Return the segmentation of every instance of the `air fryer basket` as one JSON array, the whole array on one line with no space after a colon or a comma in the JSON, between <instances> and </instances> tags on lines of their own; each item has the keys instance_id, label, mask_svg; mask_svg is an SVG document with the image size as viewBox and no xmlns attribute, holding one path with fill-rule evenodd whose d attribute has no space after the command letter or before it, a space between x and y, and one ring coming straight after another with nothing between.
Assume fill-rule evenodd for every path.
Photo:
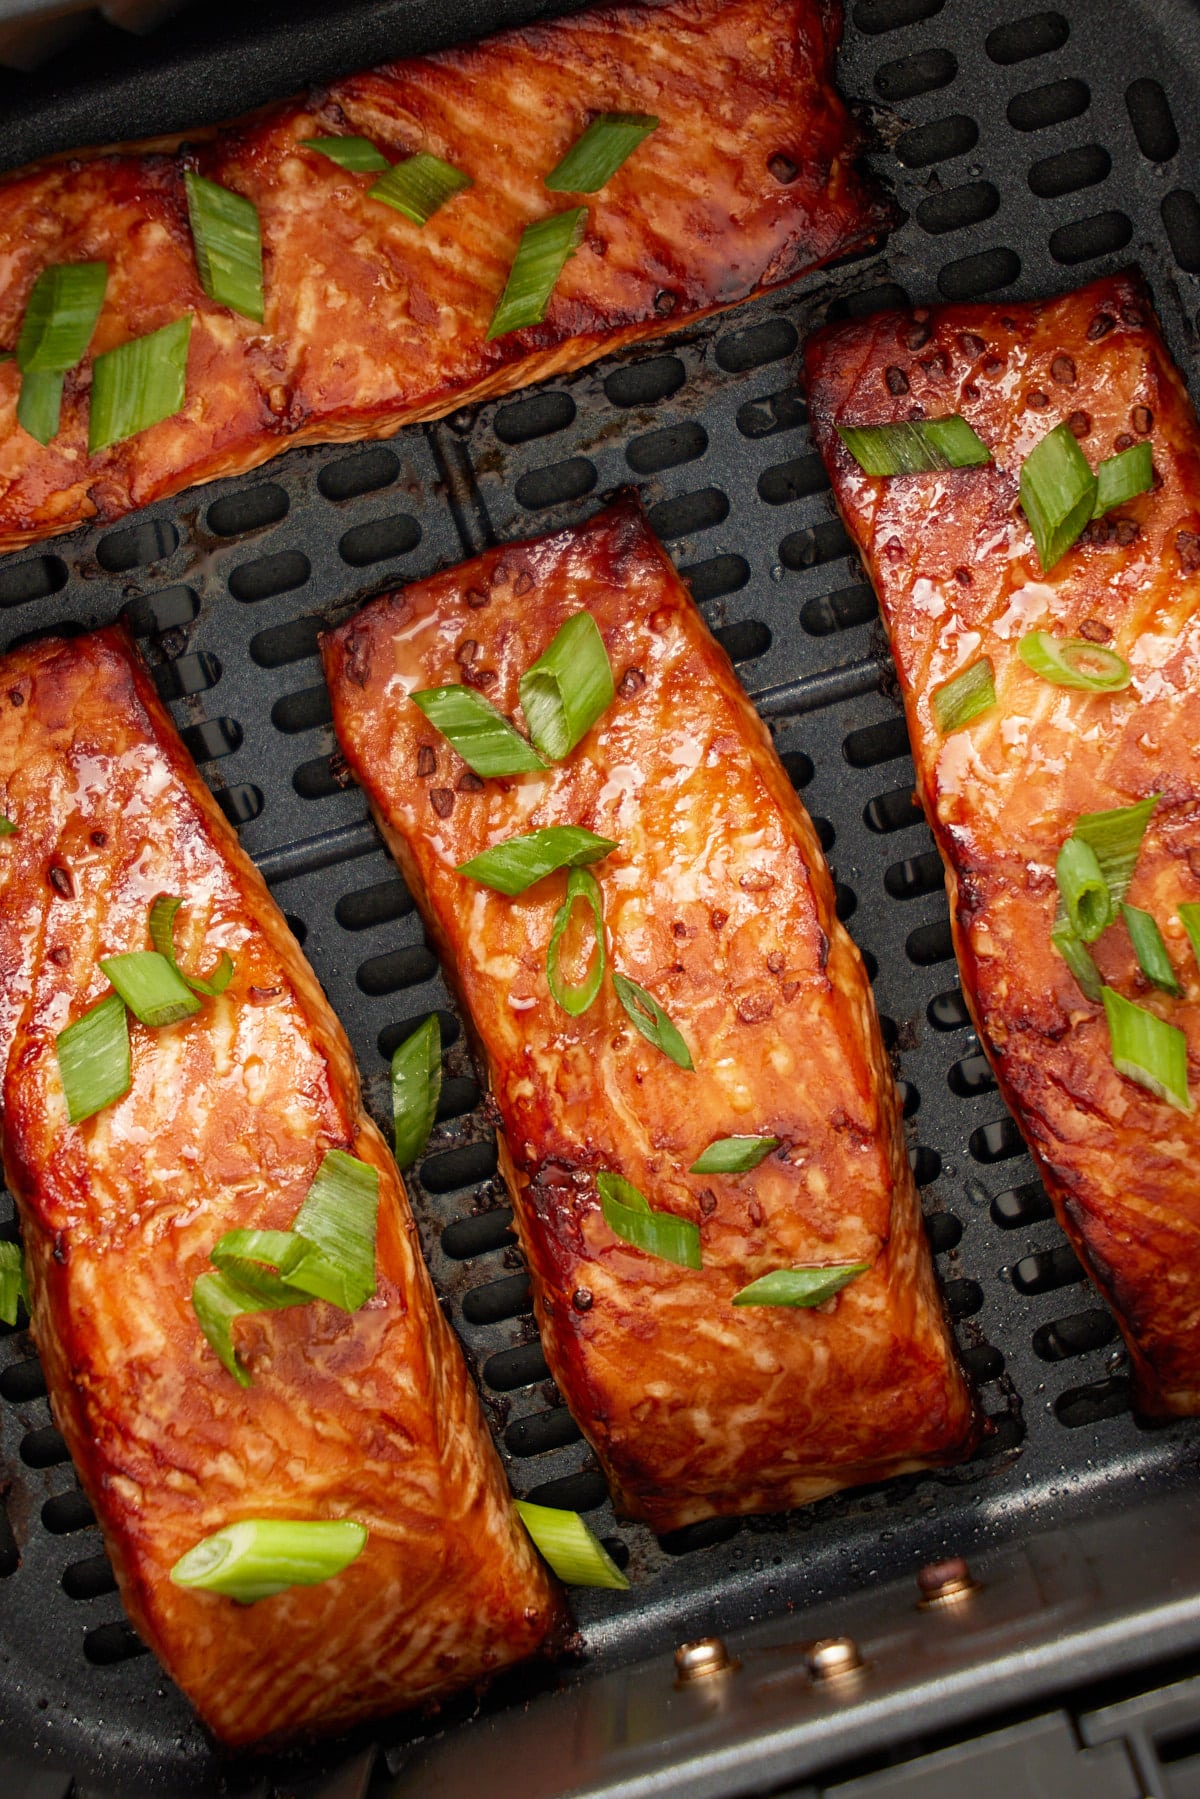
<instances>
[{"instance_id":1,"label":"air fryer basket","mask_svg":"<svg viewBox=\"0 0 1200 1799\"><path fill-rule=\"evenodd\" d=\"M384 443L295 452L251 477L193 491L104 532L84 532L0 560L0 649L44 631L128 619L202 769L289 918L354 1043L371 1108L387 1122L387 1056L416 1020L437 1007L450 1048L439 1126L410 1188L435 1281L477 1376L516 1493L580 1509L630 1568L632 1592L575 1594L584 1647L561 1693L520 1705L552 1678L519 1671L468 1725L473 1702L382 1730L398 1793L468 1795L486 1774L492 1794L758 1792L899 1736L1200 1646L1200 1520L1195 1423L1138 1424L1115 1326L1065 1243L972 1035L956 982L940 864L912 796L913 772L872 595L837 519L796 386L797 344L820 321L897 303L1050 294L1135 260L1146 270L1174 355L1199 391L1200 144L1188 129L1200 106L1200 12L1183 0L1072 1L1021 17L1019 0L858 0L850 8L839 79L861 101L881 144L873 159L910 215L883 251L692 330ZM911 1148L949 1309L996 1432L969 1466L845 1494L788 1517L707 1523L663 1539L614 1519L595 1465L546 1373L474 1069L418 917L337 757L316 650L316 631L366 597L507 539L583 519L615 486L632 482L735 664L819 826L838 880L842 914L865 953L903 1089ZM97 1529L54 1427L28 1333L0 1330L0 1745L119 1793L287 1792L350 1753L346 1744L271 1765L222 1761L123 1619ZM193 50L183 89L207 82L209 117L228 112L288 54L284 22L238 46L214 40ZM446 37L445 14L354 0L337 13L340 64ZM955 1616L915 1612L914 1569L946 1553L970 1556L986 1584ZM98 105L96 132L124 137L174 124L161 85L115 82ZM743 1669L689 1693L671 1686L671 1648L715 1629L729 1633ZM867 1647L869 1667L825 1693L809 1679L798 1644L847 1631ZM49 87L43 113L0 122L0 158L58 144L62 120ZM461 15L470 30L529 8L488 15L473 3ZM0 1235L15 1235L11 1199L2 1197Z\"/></svg>"}]
</instances>

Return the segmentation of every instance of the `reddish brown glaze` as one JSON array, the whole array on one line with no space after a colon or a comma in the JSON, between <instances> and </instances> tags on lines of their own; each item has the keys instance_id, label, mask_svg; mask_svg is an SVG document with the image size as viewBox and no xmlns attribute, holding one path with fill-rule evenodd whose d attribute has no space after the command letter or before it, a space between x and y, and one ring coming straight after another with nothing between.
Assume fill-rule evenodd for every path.
<instances>
[{"instance_id":1,"label":"reddish brown glaze","mask_svg":"<svg viewBox=\"0 0 1200 1799\"><path fill-rule=\"evenodd\" d=\"M886 212L854 172L857 134L831 82L841 10L829 0L654 0L654 4L595 10L351 78L174 152L134 152L38 166L0 184L0 347L14 345L32 283L49 263L95 259L110 264L109 291L90 354L67 382L61 434L44 449L16 425L17 365L0 363L0 548L10 548L96 518L106 521L193 483L250 469L292 444L377 436L592 360L626 342L669 331L871 241ZM178 416L92 458L85 449L92 355L193 312L186 406ZM256 204L265 241L266 315L261 327L206 300L196 275L182 185L189 165ZM475 181L421 229L366 194L372 177L349 174L300 143L305 137L367 135L394 161L424 149L450 160ZM559 280L543 323L487 344L485 333L525 224L584 199L590 210L587 237ZM649 111L662 123L598 195L550 195L545 177L591 117L604 110Z\"/></svg>"},{"instance_id":2,"label":"reddish brown glaze","mask_svg":"<svg viewBox=\"0 0 1200 1799\"><path fill-rule=\"evenodd\" d=\"M350 1049L288 927L188 758L141 665L118 632L26 647L0 662L0 795L18 834L0 839L0 1039L5 1173L18 1202L33 1299L33 1328L58 1423L103 1530L128 1616L216 1734L230 1744L336 1727L435 1697L533 1651L559 1617L559 1602L519 1525L463 1363L422 1264L404 1189L383 1139L363 1115ZM230 1227L288 1228L326 1151L341 1146L380 1170L377 1294L353 1317L323 1303L248 1318L235 1328L255 1384L242 1390L202 1339L189 1296L215 1242ZM161 890L187 896L178 937L184 966L207 968L223 947L237 964L231 986L193 1018L160 1032L133 1025L133 1086L126 1097L81 1126L68 1125L54 1038L106 990L100 955L148 947L147 906ZM167 1573L182 1551L228 1522L253 1516L359 1519L371 1533L361 1557L337 1578L248 1606L171 1585Z\"/></svg>"},{"instance_id":3,"label":"reddish brown glaze","mask_svg":"<svg viewBox=\"0 0 1200 1799\"><path fill-rule=\"evenodd\" d=\"M664 1531L713 1514L783 1509L846 1485L961 1456L975 1439L972 1406L944 1323L900 1129L895 1090L859 955L835 915L833 886L813 829L733 671L633 501L621 501L577 530L504 548L371 605L323 641L337 731L458 984L480 1042L503 1121L502 1162L512 1188L547 1358L624 1511ZM570 615L587 608L602 631L618 685L614 703L565 761L543 774L462 785L463 763L405 696L414 689L460 679L465 639L476 643L468 668L492 673L487 696L511 714L520 676ZM579 823L620 844L595 870L604 893L610 965L652 992L684 1034L696 1067L686 1072L635 1032L609 984L578 1020L558 1009L546 986L546 945L567 877L559 873L513 901L466 880L455 865L517 831ZM605 1168L624 1174L652 1204L698 1225L705 1267L694 1273L627 1246L604 1223L595 1178ZM732 1307L734 1292L774 1268L863 1260L870 1270L819 1310ZM728 1177L687 1172L711 1141L729 1135L776 1135L783 1146L752 1172Z\"/></svg>"},{"instance_id":4,"label":"reddish brown glaze","mask_svg":"<svg viewBox=\"0 0 1200 1799\"><path fill-rule=\"evenodd\" d=\"M1175 908L1200 894L1200 432L1184 388L1161 339L1143 282L1123 274L1043 304L947 307L928 313L881 315L820 334L807 348L812 424L847 525L872 573L896 655L924 805L946 862L952 921L966 995L1002 1091L1025 1135L1071 1242L1114 1309L1131 1352L1138 1402L1151 1413L1200 1411L1200 1120L1169 1108L1114 1072L1103 1010L1086 1002L1051 943L1057 852L1079 814L1163 793L1141 851L1128 899L1156 916L1187 994L1176 1002L1144 982L1122 925L1108 931L1093 949L1106 982L1187 1032L1193 1094L1200 1078L1200 980ZM1044 577L1017 498L1020 462L1051 427L1069 420L1092 466L1134 440L1152 442L1156 486L1103 519ZM930 417L961 412L994 452L990 467L886 481L865 476L836 437L835 424L906 420L917 407ZM1132 687L1113 696L1061 689L1036 677L1015 654L1020 635L1035 628L1110 644L1133 668ZM992 658L998 705L945 739L931 717L931 691L981 654Z\"/></svg>"}]
</instances>

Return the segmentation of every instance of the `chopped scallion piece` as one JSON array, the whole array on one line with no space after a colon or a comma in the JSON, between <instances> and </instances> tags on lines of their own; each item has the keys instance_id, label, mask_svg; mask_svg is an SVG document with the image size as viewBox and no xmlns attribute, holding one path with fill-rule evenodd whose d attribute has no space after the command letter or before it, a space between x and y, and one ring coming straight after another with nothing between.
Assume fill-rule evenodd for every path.
<instances>
[{"instance_id":1,"label":"chopped scallion piece","mask_svg":"<svg viewBox=\"0 0 1200 1799\"><path fill-rule=\"evenodd\" d=\"M734 1136L715 1140L689 1168L691 1173L734 1173L748 1171L758 1166L780 1143L780 1139L767 1136Z\"/></svg>"},{"instance_id":2,"label":"chopped scallion piece","mask_svg":"<svg viewBox=\"0 0 1200 1799\"><path fill-rule=\"evenodd\" d=\"M1042 572L1049 573L1074 544L1093 515L1099 484L1070 427L1064 422L1051 430L1025 459L1020 473L1020 499L1037 549Z\"/></svg>"},{"instance_id":3,"label":"chopped scallion piece","mask_svg":"<svg viewBox=\"0 0 1200 1799\"><path fill-rule=\"evenodd\" d=\"M683 1037L658 1002L643 988L624 975L613 973L613 983L620 1003L638 1032L684 1070L692 1070L694 1065L690 1051Z\"/></svg>"},{"instance_id":4,"label":"chopped scallion piece","mask_svg":"<svg viewBox=\"0 0 1200 1799\"><path fill-rule=\"evenodd\" d=\"M536 1547L558 1578L566 1585L628 1590L630 1582L578 1513L517 1500L514 1505Z\"/></svg>"},{"instance_id":5,"label":"chopped scallion piece","mask_svg":"<svg viewBox=\"0 0 1200 1799\"><path fill-rule=\"evenodd\" d=\"M142 1024L155 1028L171 1025L199 1011L201 1002L191 991L177 970L158 951L137 951L101 959L100 966L121 998Z\"/></svg>"},{"instance_id":6,"label":"chopped scallion piece","mask_svg":"<svg viewBox=\"0 0 1200 1799\"><path fill-rule=\"evenodd\" d=\"M75 367L86 353L102 308L109 269L104 261L53 265L39 275L30 294L15 353L22 374L64 374Z\"/></svg>"},{"instance_id":7,"label":"chopped scallion piece","mask_svg":"<svg viewBox=\"0 0 1200 1799\"><path fill-rule=\"evenodd\" d=\"M1125 899L1148 823L1160 796L1155 794L1130 806L1081 815L1076 819L1072 835L1089 845L1095 853L1110 892L1114 907Z\"/></svg>"},{"instance_id":8,"label":"chopped scallion piece","mask_svg":"<svg viewBox=\"0 0 1200 1799\"><path fill-rule=\"evenodd\" d=\"M1151 1011L1136 1005L1105 985L1102 996L1110 1033L1113 1064L1118 1072L1178 1110L1190 1114L1194 1109L1188 1090L1188 1052L1186 1035L1181 1029L1164 1021Z\"/></svg>"},{"instance_id":9,"label":"chopped scallion piece","mask_svg":"<svg viewBox=\"0 0 1200 1799\"><path fill-rule=\"evenodd\" d=\"M495 309L487 335L488 342L509 332L540 323L544 317L552 292L566 262L575 252L583 238L587 219L587 207L578 207L537 220L524 229L506 284Z\"/></svg>"},{"instance_id":10,"label":"chopped scallion piece","mask_svg":"<svg viewBox=\"0 0 1200 1799\"><path fill-rule=\"evenodd\" d=\"M61 406L65 377L62 372L28 372L22 376L18 399L17 416L20 427L41 444L49 445L60 429Z\"/></svg>"},{"instance_id":11,"label":"chopped scallion piece","mask_svg":"<svg viewBox=\"0 0 1200 1799\"><path fill-rule=\"evenodd\" d=\"M954 677L933 692L931 702L935 722L940 733L945 736L964 726L996 703L993 668L990 658L982 657L958 672Z\"/></svg>"},{"instance_id":12,"label":"chopped scallion piece","mask_svg":"<svg viewBox=\"0 0 1200 1799\"><path fill-rule=\"evenodd\" d=\"M1082 638L1057 638L1046 632L1034 631L1022 636L1017 647L1020 658L1035 674L1059 687L1098 692L1119 691L1129 685L1132 676L1128 664L1115 652Z\"/></svg>"},{"instance_id":13,"label":"chopped scallion piece","mask_svg":"<svg viewBox=\"0 0 1200 1799\"><path fill-rule=\"evenodd\" d=\"M1183 990L1172 965L1160 930L1151 913L1123 902L1121 908L1130 940L1142 972L1153 984L1174 997L1181 997Z\"/></svg>"},{"instance_id":14,"label":"chopped scallion piece","mask_svg":"<svg viewBox=\"0 0 1200 1799\"><path fill-rule=\"evenodd\" d=\"M569 872L565 900L555 916L547 950L547 980L553 999L569 1016L578 1017L588 1010L600 992L606 964L602 892L596 879L587 869L574 868ZM593 930L594 955L590 955L588 969L582 981L573 985L563 982L559 966L560 943L570 924L575 904L582 902L590 911Z\"/></svg>"},{"instance_id":15,"label":"chopped scallion piece","mask_svg":"<svg viewBox=\"0 0 1200 1799\"><path fill-rule=\"evenodd\" d=\"M94 1115L124 1095L131 1085L131 1056L126 1006L117 992L106 995L56 1038L56 1053L71 1124L77 1124Z\"/></svg>"},{"instance_id":16,"label":"chopped scallion piece","mask_svg":"<svg viewBox=\"0 0 1200 1799\"><path fill-rule=\"evenodd\" d=\"M870 1263L861 1262L856 1264L813 1266L776 1270L764 1275L740 1290L732 1297L732 1304L738 1306L781 1306L807 1308L819 1306L869 1269Z\"/></svg>"},{"instance_id":17,"label":"chopped scallion piece","mask_svg":"<svg viewBox=\"0 0 1200 1799\"><path fill-rule=\"evenodd\" d=\"M570 825L548 827L507 839L458 866L458 873L511 897L516 896L561 867L577 867L599 861L617 847L617 842L599 836L583 827Z\"/></svg>"},{"instance_id":18,"label":"chopped scallion piece","mask_svg":"<svg viewBox=\"0 0 1200 1799\"><path fill-rule=\"evenodd\" d=\"M261 227L256 206L245 197L189 170L185 175L185 189L197 267L203 289L211 300L257 322L263 321L264 309Z\"/></svg>"},{"instance_id":19,"label":"chopped scallion piece","mask_svg":"<svg viewBox=\"0 0 1200 1799\"><path fill-rule=\"evenodd\" d=\"M279 1273L280 1268L297 1258L297 1237L294 1231L236 1229L225 1233L211 1252L211 1260L221 1273L231 1278L258 1298L266 1299L266 1309L287 1305L307 1303L310 1296L290 1288Z\"/></svg>"},{"instance_id":20,"label":"chopped scallion piece","mask_svg":"<svg viewBox=\"0 0 1200 1799\"><path fill-rule=\"evenodd\" d=\"M18 828L13 822L6 817L0 817L0 837L6 837L17 834Z\"/></svg>"},{"instance_id":21,"label":"chopped scallion piece","mask_svg":"<svg viewBox=\"0 0 1200 1799\"><path fill-rule=\"evenodd\" d=\"M419 152L394 166L368 189L368 197L394 208L418 226L422 226L453 196L473 185L472 179L447 162L427 152Z\"/></svg>"},{"instance_id":22,"label":"chopped scallion piece","mask_svg":"<svg viewBox=\"0 0 1200 1799\"><path fill-rule=\"evenodd\" d=\"M872 476L887 477L985 465L992 460L990 451L963 417L955 415L941 419L891 423L871 426L837 426L839 436L864 472Z\"/></svg>"},{"instance_id":23,"label":"chopped scallion piece","mask_svg":"<svg viewBox=\"0 0 1200 1799\"><path fill-rule=\"evenodd\" d=\"M244 1278L227 1272L205 1273L193 1282L192 1305L203 1335L227 1371L244 1387L251 1386L251 1376L237 1353L233 1337L233 1326L239 1317L269 1310L283 1309L309 1303L308 1293L290 1290L280 1280L268 1278L260 1269Z\"/></svg>"},{"instance_id":24,"label":"chopped scallion piece","mask_svg":"<svg viewBox=\"0 0 1200 1799\"><path fill-rule=\"evenodd\" d=\"M250 1519L236 1522L205 1538L179 1558L169 1573L172 1582L181 1587L214 1592L249 1605L296 1586L317 1585L339 1574L360 1555L369 1536L365 1525L349 1520L302 1521L279 1519Z\"/></svg>"},{"instance_id":25,"label":"chopped scallion piece","mask_svg":"<svg viewBox=\"0 0 1200 1799\"><path fill-rule=\"evenodd\" d=\"M375 1262L379 1185L378 1169L340 1150L328 1151L294 1222L292 1231L306 1242L279 1272L288 1284L337 1305L349 1313L357 1310L376 1290Z\"/></svg>"},{"instance_id":26,"label":"chopped scallion piece","mask_svg":"<svg viewBox=\"0 0 1200 1799\"><path fill-rule=\"evenodd\" d=\"M522 675L519 685L520 699L532 740L544 755L556 761L563 758L574 748L611 703L614 696L612 668L601 634L591 614L584 610L567 619L541 657Z\"/></svg>"},{"instance_id":27,"label":"chopped scallion piece","mask_svg":"<svg viewBox=\"0 0 1200 1799\"><path fill-rule=\"evenodd\" d=\"M300 139L304 146L317 152L344 169L357 173L382 173L391 166L386 158L368 139L358 136Z\"/></svg>"},{"instance_id":28,"label":"chopped scallion piece","mask_svg":"<svg viewBox=\"0 0 1200 1799\"><path fill-rule=\"evenodd\" d=\"M546 762L485 697L465 685L454 684L412 692L410 698L429 721L449 742L475 773L485 778L545 770Z\"/></svg>"},{"instance_id":29,"label":"chopped scallion piece","mask_svg":"<svg viewBox=\"0 0 1200 1799\"><path fill-rule=\"evenodd\" d=\"M1150 442L1140 442L1100 462L1096 471L1098 489L1092 517L1097 517L1152 487L1154 476Z\"/></svg>"},{"instance_id":30,"label":"chopped scallion piece","mask_svg":"<svg viewBox=\"0 0 1200 1799\"><path fill-rule=\"evenodd\" d=\"M189 313L158 330L122 344L94 359L89 426L89 453L95 453L169 419L182 409L186 394L186 372L192 317Z\"/></svg>"},{"instance_id":31,"label":"chopped scallion piece","mask_svg":"<svg viewBox=\"0 0 1200 1799\"><path fill-rule=\"evenodd\" d=\"M22 1251L19 1244L8 1241L0 1241L0 1320L11 1327L17 1324L19 1302L24 1302L28 1314L29 1297Z\"/></svg>"},{"instance_id":32,"label":"chopped scallion piece","mask_svg":"<svg viewBox=\"0 0 1200 1799\"><path fill-rule=\"evenodd\" d=\"M545 186L552 192L594 193L605 185L647 136L657 128L659 121L654 115L634 113L604 113L591 122L545 179Z\"/></svg>"},{"instance_id":33,"label":"chopped scallion piece","mask_svg":"<svg viewBox=\"0 0 1200 1799\"><path fill-rule=\"evenodd\" d=\"M400 1169L408 1168L423 1152L436 1116L442 1081L442 1049L440 1023L436 1013L430 1015L394 1052L391 1065L391 1083L394 1129L394 1154Z\"/></svg>"},{"instance_id":34,"label":"chopped scallion piece","mask_svg":"<svg viewBox=\"0 0 1200 1799\"><path fill-rule=\"evenodd\" d=\"M1083 943L1077 938L1064 919L1060 924L1056 924L1051 933L1051 942L1066 964L1077 984L1087 999L1095 1004L1101 1003L1103 983L1093 958Z\"/></svg>"},{"instance_id":35,"label":"chopped scallion piece","mask_svg":"<svg viewBox=\"0 0 1200 1799\"><path fill-rule=\"evenodd\" d=\"M1179 918L1183 924L1196 959L1200 964L1200 903L1181 903L1176 908Z\"/></svg>"},{"instance_id":36,"label":"chopped scallion piece","mask_svg":"<svg viewBox=\"0 0 1200 1799\"><path fill-rule=\"evenodd\" d=\"M227 951L222 951L212 974L206 978L189 975L179 967L174 946L174 927L176 915L184 903L181 897L162 894L157 896L150 907L148 927L151 940L155 948L170 964L193 991L209 998L219 997L226 989L234 973L234 964Z\"/></svg>"},{"instance_id":37,"label":"chopped scallion piece","mask_svg":"<svg viewBox=\"0 0 1200 1799\"><path fill-rule=\"evenodd\" d=\"M1083 943L1094 942L1115 918L1115 909L1103 871L1093 848L1079 836L1069 836L1061 846L1056 862L1056 880L1063 909L1073 935Z\"/></svg>"},{"instance_id":38,"label":"chopped scallion piece","mask_svg":"<svg viewBox=\"0 0 1200 1799\"><path fill-rule=\"evenodd\" d=\"M702 1265L699 1228L695 1225L670 1213L652 1211L645 1197L623 1177L610 1171L602 1171L596 1176L603 1216L610 1229L623 1240L647 1253L680 1266L698 1270Z\"/></svg>"}]
</instances>

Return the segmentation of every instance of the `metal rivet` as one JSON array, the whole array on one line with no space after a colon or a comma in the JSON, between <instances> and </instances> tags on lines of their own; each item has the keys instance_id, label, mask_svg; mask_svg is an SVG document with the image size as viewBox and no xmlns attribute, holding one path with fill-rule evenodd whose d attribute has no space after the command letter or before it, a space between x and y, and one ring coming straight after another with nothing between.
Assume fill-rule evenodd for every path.
<instances>
[{"instance_id":1,"label":"metal rivet","mask_svg":"<svg viewBox=\"0 0 1200 1799\"><path fill-rule=\"evenodd\" d=\"M808 1665L813 1680L824 1681L859 1670L863 1665L862 1656L854 1640L848 1637L838 1637L818 1641L812 1645L808 1652Z\"/></svg>"},{"instance_id":2,"label":"metal rivet","mask_svg":"<svg viewBox=\"0 0 1200 1799\"><path fill-rule=\"evenodd\" d=\"M674 1654L678 1685L686 1684L714 1675L731 1671L739 1666L737 1660L731 1656L723 1640L715 1635L680 1645Z\"/></svg>"},{"instance_id":3,"label":"metal rivet","mask_svg":"<svg viewBox=\"0 0 1200 1799\"><path fill-rule=\"evenodd\" d=\"M961 1601L977 1590L978 1584L972 1576L967 1562L960 1556L924 1566L917 1575L917 1584L920 1594L919 1609L929 1609Z\"/></svg>"}]
</instances>

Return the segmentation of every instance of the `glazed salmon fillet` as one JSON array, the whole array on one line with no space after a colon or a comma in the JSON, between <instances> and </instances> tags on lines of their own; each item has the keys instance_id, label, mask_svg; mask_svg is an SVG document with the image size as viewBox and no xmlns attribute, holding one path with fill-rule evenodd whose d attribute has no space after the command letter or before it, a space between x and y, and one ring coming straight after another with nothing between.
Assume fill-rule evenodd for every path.
<instances>
[{"instance_id":1,"label":"glazed salmon fillet","mask_svg":"<svg viewBox=\"0 0 1200 1799\"><path fill-rule=\"evenodd\" d=\"M17 1200L32 1296L32 1326L57 1421L101 1526L129 1618L217 1736L230 1745L342 1726L441 1695L533 1651L560 1618L560 1601L518 1523L458 1347L438 1310L395 1161L362 1109L349 1046L288 927L192 765L131 646L118 630L16 650L0 662L0 791L16 833L0 839L0 1037L5 1175ZM321 1301L244 1318L235 1333L253 1384L242 1389L202 1336L190 1297L215 1242L231 1227L287 1229L328 1149L343 1149L379 1171L376 1294L352 1314ZM208 967L224 948L236 964L228 989L184 1022L156 1032L132 1023L132 1085L126 1096L78 1126L68 1122L55 1038L108 988L98 957L147 947L147 907L160 891L186 896L176 941L184 968ZM369 1533L360 1557L335 1578L246 1605L172 1584L168 1570L197 1541L239 1519L356 1519Z\"/></svg>"},{"instance_id":2,"label":"glazed salmon fillet","mask_svg":"<svg viewBox=\"0 0 1200 1799\"><path fill-rule=\"evenodd\" d=\"M1181 378L1169 359L1142 280L1122 274L1045 303L961 306L880 315L822 333L807 346L807 373L813 429L842 514L875 582L899 672L922 800L943 857L963 989L985 1050L1075 1251L1112 1307L1130 1352L1136 1401L1148 1413L1200 1412L1200 1118L1170 1106L1116 1070L1103 1006L1086 998L1049 938L1057 909L1056 859L1077 818L1158 795L1126 898L1157 920L1183 993L1173 999L1147 981L1120 922L1090 946L1106 986L1184 1032L1193 1093L1200 1068L1200 982L1177 906L1200 899L1200 662L1200 431ZM1067 422L1091 466L1136 443L1151 444L1154 485L1100 518L1046 575L1017 499L1021 461L1058 424ZM865 475L838 438L836 425L901 421L962 414L992 452L990 465L887 480ZM1127 661L1131 684L1117 692L1072 691L1043 679L1018 656L1018 639L1034 630L1103 647ZM996 704L946 736L939 731L932 694L958 671L984 656L993 663Z\"/></svg>"},{"instance_id":3,"label":"glazed salmon fillet","mask_svg":"<svg viewBox=\"0 0 1200 1799\"><path fill-rule=\"evenodd\" d=\"M886 223L886 208L856 174L857 132L831 83L841 10L832 0L653 0L645 5L598 9L358 75L182 146L42 164L0 183L0 349L14 347L34 281L49 264L107 262L108 290L89 353L67 380L59 434L44 448L17 425L18 366L0 362L0 550L123 513L203 480L245 472L294 444L375 437L588 362L622 344L675 329L871 242ZM94 356L192 314L184 409L113 448L89 456L87 418ZM188 168L245 197L258 209L265 268L265 316L261 325L206 299L196 269L183 184ZM559 278L543 321L487 342L488 327L526 224L581 203L589 209L585 238ZM421 227L366 193L375 176L349 173L303 143L304 138L367 137L392 164L422 150L448 161L474 181ZM603 111L644 112L660 124L597 194L550 194L543 181L589 121Z\"/></svg>"},{"instance_id":4,"label":"glazed salmon fillet","mask_svg":"<svg viewBox=\"0 0 1200 1799\"><path fill-rule=\"evenodd\" d=\"M578 529L490 551L475 561L376 601L322 641L337 732L465 1004L502 1120L501 1148L548 1364L606 1472L619 1509L664 1531L713 1515L785 1509L847 1485L957 1458L973 1446L976 1419L942 1312L903 1141L894 1084L860 957L835 915L833 885L811 824L732 670L633 499L622 499ZM480 781L407 695L464 678L508 716L517 707L518 681L570 616L588 611L611 660L616 696L574 751L544 772ZM569 823L617 843L592 869L602 892L610 974L632 980L663 1008L691 1051L684 1068L636 1030L607 976L593 1005L572 1018L548 991L547 944L567 878L559 871L512 899L466 878L456 866L512 835ZM614 1171L650 1205L697 1229L701 1267L680 1266L617 1236L602 1211L598 1182ZM734 1294L774 1270L857 1265L865 1270L817 1309L731 1304ZM777 1138L777 1146L753 1171L721 1174L688 1172L710 1144L733 1135Z\"/></svg>"}]
</instances>

